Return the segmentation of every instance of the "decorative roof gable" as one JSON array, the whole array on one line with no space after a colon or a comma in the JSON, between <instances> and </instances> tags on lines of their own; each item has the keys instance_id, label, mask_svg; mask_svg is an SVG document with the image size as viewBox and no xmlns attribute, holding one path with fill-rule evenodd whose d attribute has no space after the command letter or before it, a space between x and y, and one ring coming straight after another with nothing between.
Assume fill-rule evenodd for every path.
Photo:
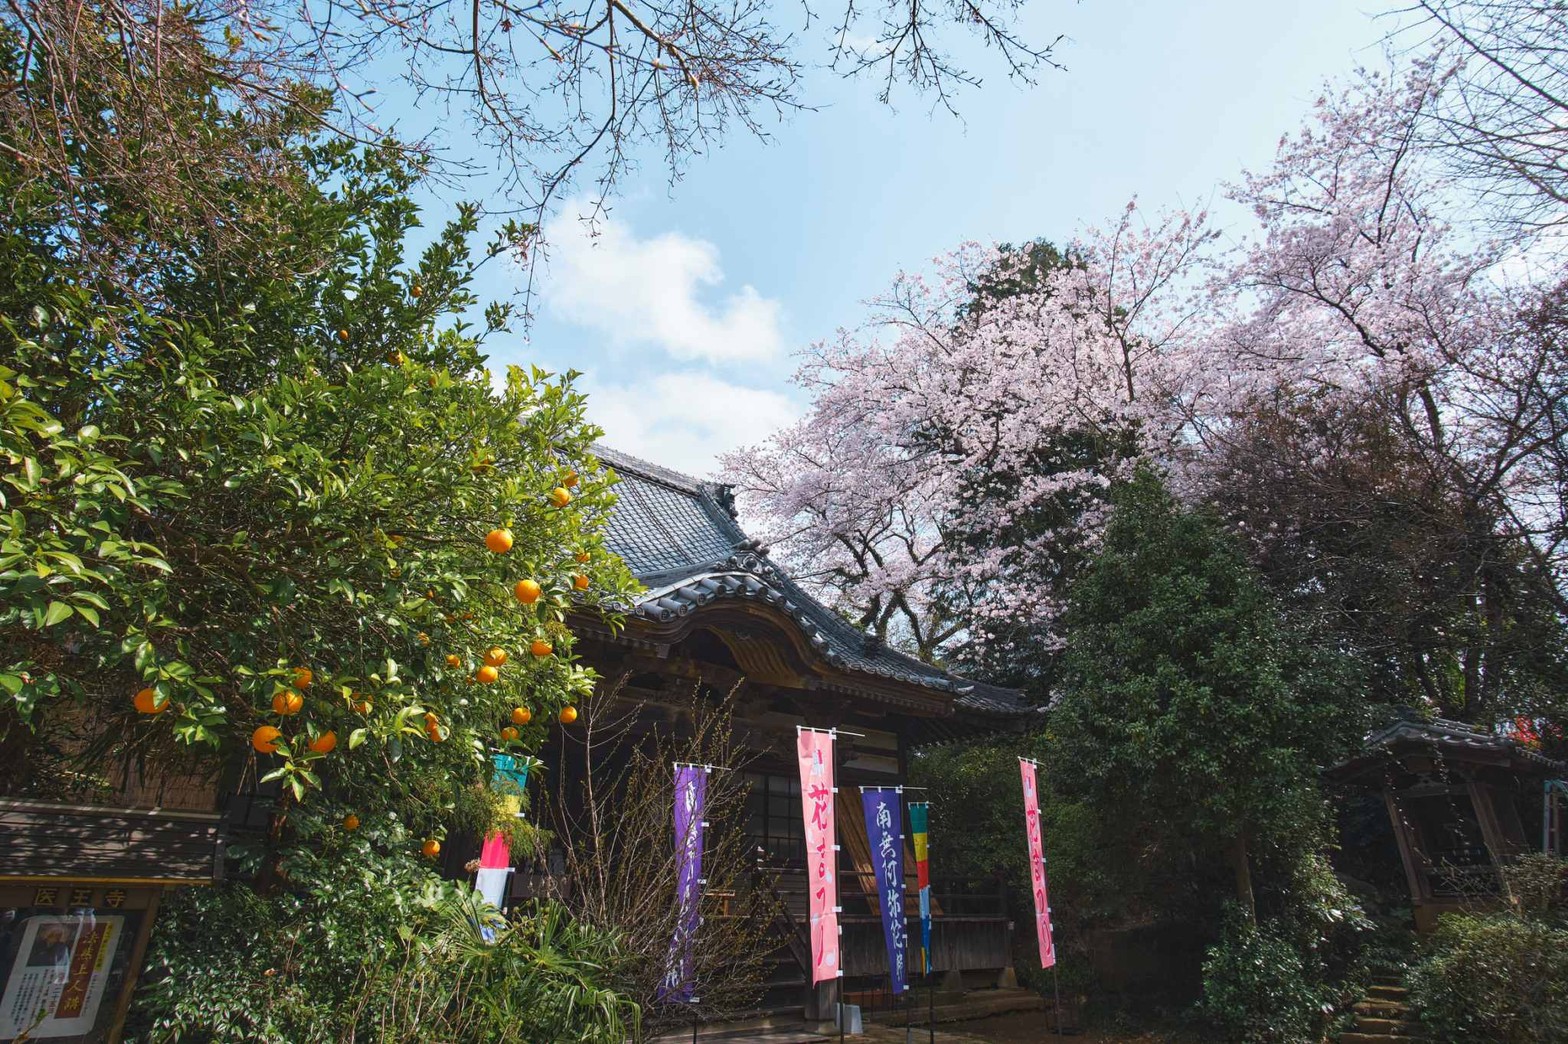
<instances>
[{"instance_id":1,"label":"decorative roof gable","mask_svg":"<svg viewBox=\"0 0 1568 1044\"><path fill-rule=\"evenodd\" d=\"M887 647L810 596L768 558L766 548L745 534L733 515L733 503L725 487L695 479L600 445L594 448L600 460L614 469L621 480L614 490L619 498L608 526L607 543L647 588L635 598L631 614L654 623L669 623L717 600L742 599L768 604L791 619L822 660L841 670L953 695L955 704L968 711L1016 716L1030 711L1015 691L968 680Z\"/></svg>"}]
</instances>

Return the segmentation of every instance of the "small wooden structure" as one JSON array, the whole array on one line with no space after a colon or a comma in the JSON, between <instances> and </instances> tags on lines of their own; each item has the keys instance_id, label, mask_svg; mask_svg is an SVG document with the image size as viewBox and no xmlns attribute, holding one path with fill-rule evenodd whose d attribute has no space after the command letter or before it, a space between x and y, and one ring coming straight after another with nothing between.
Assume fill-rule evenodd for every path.
<instances>
[{"instance_id":1,"label":"small wooden structure","mask_svg":"<svg viewBox=\"0 0 1568 1044\"><path fill-rule=\"evenodd\" d=\"M804 839L795 746L797 726L836 727L859 735L840 737L838 783L844 988L853 995L887 989L887 966L867 840L856 787L902 784L912 750L923 744L1021 727L1034 712L1010 690L975 683L883 646L805 593L738 525L728 490L599 446L595 452L621 477L607 541L644 585L620 630L591 615L573 620L580 655L606 679L621 680L620 697L643 731L678 724L685 695L697 684L722 693L741 683L733 724L750 756L748 838L765 855L766 869L798 928L802 940L778 939L778 967L762 1006L775 1014L825 1018L836 999L831 987L813 990L797 955L810 953L802 938L807 918ZM939 856L934 862L934 965L950 985L993 986L1012 983L1012 930L1005 900L996 882L943 881ZM559 788L574 776L573 751L557 737L541 754ZM911 939L919 939L912 854L906 851ZM538 885L522 873L513 882L518 895Z\"/></svg>"},{"instance_id":2,"label":"small wooden structure","mask_svg":"<svg viewBox=\"0 0 1568 1044\"><path fill-rule=\"evenodd\" d=\"M1327 771L1327 779L1347 787L1380 792L1385 805L1410 892L1417 932L1429 932L1443 912L1498 902L1506 896L1506 883L1498 869L1531 848L1535 831L1528 827L1525 812L1539 798L1544 780L1562 775L1567 767L1506 737L1485 732L1463 723L1439 719L1430 722L1402 720L1369 735L1363 752Z\"/></svg>"},{"instance_id":3,"label":"small wooden structure","mask_svg":"<svg viewBox=\"0 0 1568 1044\"><path fill-rule=\"evenodd\" d=\"M0 800L0 1041L45 1039L72 1044L97 1044L118 1039L164 888L212 883L222 872L220 817L214 813L88 805L6 798Z\"/></svg>"}]
</instances>

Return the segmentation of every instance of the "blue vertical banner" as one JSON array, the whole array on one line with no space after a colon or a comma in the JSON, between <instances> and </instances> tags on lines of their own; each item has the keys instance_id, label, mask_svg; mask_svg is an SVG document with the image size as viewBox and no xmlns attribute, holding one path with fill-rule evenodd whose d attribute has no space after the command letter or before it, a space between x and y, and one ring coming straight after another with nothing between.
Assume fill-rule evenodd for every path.
<instances>
[{"instance_id":1,"label":"blue vertical banner","mask_svg":"<svg viewBox=\"0 0 1568 1044\"><path fill-rule=\"evenodd\" d=\"M665 977L657 991L658 1000L675 1003L696 1003L696 995L694 943L701 922L700 909L705 822L704 814L707 767L694 765L676 765L675 769L674 806L676 888L676 922L671 942Z\"/></svg>"},{"instance_id":2,"label":"blue vertical banner","mask_svg":"<svg viewBox=\"0 0 1568 1044\"><path fill-rule=\"evenodd\" d=\"M901 796L897 789L862 789L863 810L871 852L873 872L877 882L881 917L888 956L892 994L897 995L907 990L907 944Z\"/></svg>"}]
</instances>

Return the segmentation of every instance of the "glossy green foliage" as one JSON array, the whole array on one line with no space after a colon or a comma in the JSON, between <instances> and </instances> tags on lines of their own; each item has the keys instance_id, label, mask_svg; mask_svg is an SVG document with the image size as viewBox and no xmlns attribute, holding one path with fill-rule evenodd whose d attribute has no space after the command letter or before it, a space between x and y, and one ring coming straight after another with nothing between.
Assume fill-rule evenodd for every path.
<instances>
[{"instance_id":1,"label":"glossy green foliage","mask_svg":"<svg viewBox=\"0 0 1568 1044\"><path fill-rule=\"evenodd\" d=\"M1257 575L1213 518L1180 509L1153 473L1144 470L1115 494L1112 518L1096 558L1070 592L1063 696L1051 717L1053 761L1064 770L1056 775L1065 789L1154 821L1173 818L1183 829L1223 840L1244 832L1279 836L1310 827L1318 817L1312 771L1354 738L1358 723L1352 694L1338 689L1334 657L1315 654L1311 635L1285 619Z\"/></svg>"},{"instance_id":2,"label":"glossy green foliage","mask_svg":"<svg viewBox=\"0 0 1568 1044\"><path fill-rule=\"evenodd\" d=\"M418 868L381 863L382 885L366 891L359 879L266 898L242 886L181 893L164 912L131 1028L134 1037L151 1041L386 1042L418 1041L581 1042L616 1044L631 1038L639 1024L637 1009L614 988L619 952L614 939L571 922L559 906L545 905L507 922L462 888L428 879Z\"/></svg>"}]
</instances>

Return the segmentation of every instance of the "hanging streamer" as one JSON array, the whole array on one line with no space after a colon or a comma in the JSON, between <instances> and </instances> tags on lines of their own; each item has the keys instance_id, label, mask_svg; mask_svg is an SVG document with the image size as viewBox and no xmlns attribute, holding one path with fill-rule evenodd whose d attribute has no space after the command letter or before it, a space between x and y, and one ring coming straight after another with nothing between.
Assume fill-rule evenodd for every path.
<instances>
[{"instance_id":1,"label":"hanging streamer","mask_svg":"<svg viewBox=\"0 0 1568 1044\"><path fill-rule=\"evenodd\" d=\"M480 856L480 867L476 875L476 891L488 902L499 909L504 905L508 878L513 873L509 847L504 837L497 830L484 840ZM492 754L492 788L501 796L503 804L514 814L520 814L522 796L525 790L530 762L527 758L520 760L509 754Z\"/></svg>"},{"instance_id":2,"label":"hanging streamer","mask_svg":"<svg viewBox=\"0 0 1568 1044\"><path fill-rule=\"evenodd\" d=\"M834 769L834 734L798 728L797 744L808 873L812 983L835 979L840 975Z\"/></svg>"},{"instance_id":3,"label":"hanging streamer","mask_svg":"<svg viewBox=\"0 0 1568 1044\"><path fill-rule=\"evenodd\" d=\"M931 939L932 931L928 830L929 802L912 802L909 806L909 817L917 876L921 933L923 974L929 975L932 970Z\"/></svg>"},{"instance_id":4,"label":"hanging streamer","mask_svg":"<svg viewBox=\"0 0 1568 1044\"><path fill-rule=\"evenodd\" d=\"M676 765L675 770L674 793L674 839L676 855L676 924L672 938L665 977L657 992L658 1000L679 1003L695 1003L695 940L701 921L700 908L705 828L704 816L707 773L706 766Z\"/></svg>"},{"instance_id":5,"label":"hanging streamer","mask_svg":"<svg viewBox=\"0 0 1568 1044\"><path fill-rule=\"evenodd\" d=\"M1033 762L1020 758L1028 846L1038 945L1042 968L1051 968L1055 963L1054 943L1052 936L1047 882L1036 780L1036 766Z\"/></svg>"}]
</instances>

